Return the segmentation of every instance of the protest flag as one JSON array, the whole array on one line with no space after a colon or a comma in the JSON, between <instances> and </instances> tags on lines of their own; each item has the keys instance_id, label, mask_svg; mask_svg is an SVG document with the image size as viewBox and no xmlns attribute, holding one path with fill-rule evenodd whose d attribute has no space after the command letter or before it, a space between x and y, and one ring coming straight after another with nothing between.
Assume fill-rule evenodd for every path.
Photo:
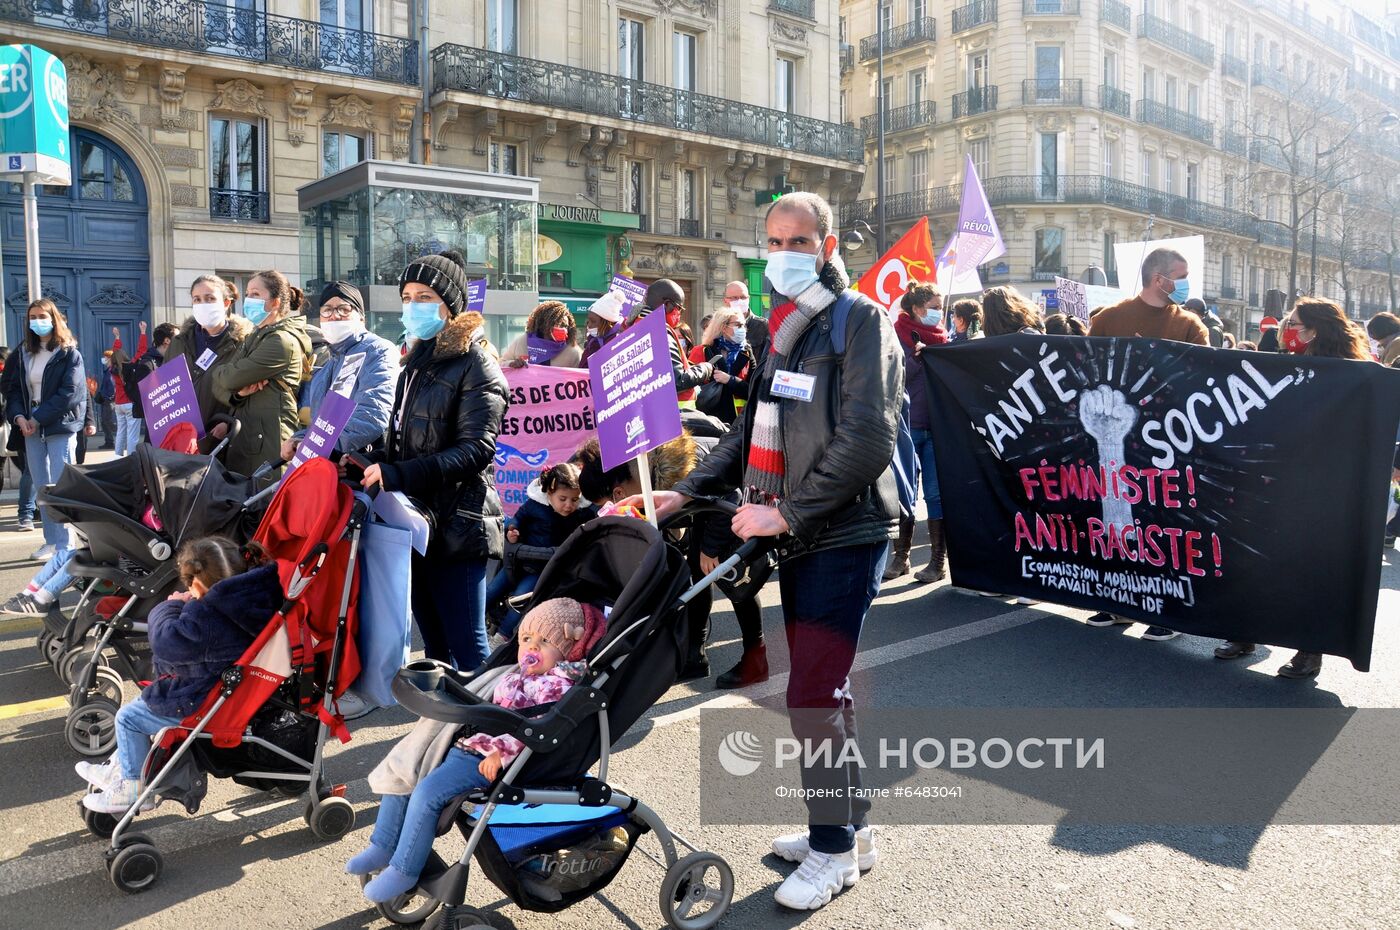
<instances>
[{"instance_id":1,"label":"protest flag","mask_svg":"<svg viewBox=\"0 0 1400 930\"><path fill-rule=\"evenodd\" d=\"M967 156L958 222L954 235L955 272L962 274L1006 253L1006 249L994 216L971 157Z\"/></svg>"},{"instance_id":2,"label":"protest flag","mask_svg":"<svg viewBox=\"0 0 1400 930\"><path fill-rule=\"evenodd\" d=\"M900 300L913 283L933 283L935 279L935 266L928 217L921 217L859 280L855 288L892 313L896 312Z\"/></svg>"}]
</instances>

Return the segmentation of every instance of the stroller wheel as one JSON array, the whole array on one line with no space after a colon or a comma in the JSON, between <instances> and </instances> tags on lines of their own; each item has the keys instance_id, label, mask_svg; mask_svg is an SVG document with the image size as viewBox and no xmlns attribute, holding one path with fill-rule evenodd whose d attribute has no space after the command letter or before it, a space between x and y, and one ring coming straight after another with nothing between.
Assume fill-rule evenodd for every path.
<instances>
[{"instance_id":1,"label":"stroller wheel","mask_svg":"<svg viewBox=\"0 0 1400 930\"><path fill-rule=\"evenodd\" d=\"M139 893L147 890L157 882L163 867L163 860L157 849L146 841L124 845L108 861L108 875L113 884L120 890L129 894Z\"/></svg>"},{"instance_id":2,"label":"stroller wheel","mask_svg":"<svg viewBox=\"0 0 1400 930\"><path fill-rule=\"evenodd\" d=\"M118 822L118 818L110 814L93 811L85 807L80 799L78 803L78 809L85 826L93 835L103 839L110 839Z\"/></svg>"},{"instance_id":3,"label":"stroller wheel","mask_svg":"<svg viewBox=\"0 0 1400 930\"><path fill-rule=\"evenodd\" d=\"M70 686L76 685L81 674L91 660L92 654L83 646L66 651L60 660L58 666L60 679ZM109 663L105 656L98 655L97 660L98 668L107 667Z\"/></svg>"},{"instance_id":4,"label":"stroller wheel","mask_svg":"<svg viewBox=\"0 0 1400 930\"><path fill-rule=\"evenodd\" d=\"M44 659L57 673L58 663L66 649L65 642L61 636L50 634L44 649Z\"/></svg>"},{"instance_id":5,"label":"stroller wheel","mask_svg":"<svg viewBox=\"0 0 1400 930\"><path fill-rule=\"evenodd\" d=\"M734 887L732 870L723 858L711 852L694 852L679 860L667 869L660 891L660 910L667 924L675 930L708 930L719 922L732 902Z\"/></svg>"},{"instance_id":6,"label":"stroller wheel","mask_svg":"<svg viewBox=\"0 0 1400 930\"><path fill-rule=\"evenodd\" d=\"M415 890L376 907L381 916L393 923L406 926L420 923L428 918L439 906L439 901ZM371 876L359 876L362 889L369 881ZM450 928L440 926L439 930L450 930Z\"/></svg>"},{"instance_id":7,"label":"stroller wheel","mask_svg":"<svg viewBox=\"0 0 1400 930\"><path fill-rule=\"evenodd\" d=\"M313 834L319 839L327 841L337 841L353 828L355 820L355 813L351 804L342 797L331 796L317 802L312 802L306 814L306 820Z\"/></svg>"},{"instance_id":8,"label":"stroller wheel","mask_svg":"<svg viewBox=\"0 0 1400 930\"><path fill-rule=\"evenodd\" d=\"M485 913L474 908L466 906L455 906L444 909L435 930L495 930L494 926L490 924Z\"/></svg>"},{"instance_id":9,"label":"stroller wheel","mask_svg":"<svg viewBox=\"0 0 1400 930\"><path fill-rule=\"evenodd\" d=\"M47 627L43 627L36 638L36 647L41 658L45 661L49 661L49 645L55 636Z\"/></svg>"},{"instance_id":10,"label":"stroller wheel","mask_svg":"<svg viewBox=\"0 0 1400 930\"><path fill-rule=\"evenodd\" d=\"M119 707L124 703L123 678L116 670L106 666L101 666L96 669L94 682L90 693Z\"/></svg>"},{"instance_id":11,"label":"stroller wheel","mask_svg":"<svg viewBox=\"0 0 1400 930\"><path fill-rule=\"evenodd\" d=\"M109 755L115 746L116 738L115 717L119 706L99 697L90 699L69 711L65 724L64 733L69 746L81 755L91 758Z\"/></svg>"}]
</instances>

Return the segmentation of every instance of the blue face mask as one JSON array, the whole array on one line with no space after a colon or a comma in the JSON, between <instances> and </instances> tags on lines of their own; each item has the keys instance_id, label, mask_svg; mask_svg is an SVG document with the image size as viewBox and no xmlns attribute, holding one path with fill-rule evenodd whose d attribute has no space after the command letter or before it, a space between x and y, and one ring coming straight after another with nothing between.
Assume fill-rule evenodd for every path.
<instances>
[{"instance_id":1,"label":"blue face mask","mask_svg":"<svg viewBox=\"0 0 1400 930\"><path fill-rule=\"evenodd\" d=\"M45 337L52 333L54 326L51 320L44 318L29 320L29 328L36 336Z\"/></svg>"},{"instance_id":2,"label":"blue face mask","mask_svg":"<svg viewBox=\"0 0 1400 930\"><path fill-rule=\"evenodd\" d=\"M1188 299L1190 291L1189 284L1189 278L1174 280L1174 287L1169 296L1169 300L1173 303L1178 304L1182 304Z\"/></svg>"},{"instance_id":3,"label":"blue face mask","mask_svg":"<svg viewBox=\"0 0 1400 930\"><path fill-rule=\"evenodd\" d=\"M936 326L941 324L943 318L942 311L932 307L925 316L921 317L921 323L926 326L931 327Z\"/></svg>"},{"instance_id":4,"label":"blue face mask","mask_svg":"<svg viewBox=\"0 0 1400 930\"><path fill-rule=\"evenodd\" d=\"M734 342L741 344L745 342L747 333L746 327L740 326L735 328L734 333Z\"/></svg>"},{"instance_id":5,"label":"blue face mask","mask_svg":"<svg viewBox=\"0 0 1400 930\"><path fill-rule=\"evenodd\" d=\"M255 326L260 325L268 316L264 299L260 298L245 297L243 303L243 314L246 319Z\"/></svg>"},{"instance_id":6,"label":"blue face mask","mask_svg":"<svg viewBox=\"0 0 1400 930\"><path fill-rule=\"evenodd\" d=\"M769 252L764 274L774 291L781 296L794 299L818 281L817 263L819 256L808 253L788 251Z\"/></svg>"},{"instance_id":7,"label":"blue face mask","mask_svg":"<svg viewBox=\"0 0 1400 930\"><path fill-rule=\"evenodd\" d=\"M436 303L406 302L402 305L402 322L407 335L420 340L433 339L444 327L446 322L439 314L440 305Z\"/></svg>"}]
</instances>

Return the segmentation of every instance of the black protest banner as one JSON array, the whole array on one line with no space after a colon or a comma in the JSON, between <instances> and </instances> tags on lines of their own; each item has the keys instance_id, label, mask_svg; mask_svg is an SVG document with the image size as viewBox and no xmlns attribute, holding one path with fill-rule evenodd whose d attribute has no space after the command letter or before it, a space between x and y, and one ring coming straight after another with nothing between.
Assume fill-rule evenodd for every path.
<instances>
[{"instance_id":1,"label":"black protest banner","mask_svg":"<svg viewBox=\"0 0 1400 930\"><path fill-rule=\"evenodd\" d=\"M1348 657L1360 671L1369 669L1387 491L1400 410L1400 374L1372 363L1212 349L1155 340L1014 335L922 351L936 416L931 418L955 585L1115 613L1189 633L1303 649Z\"/></svg>"}]
</instances>

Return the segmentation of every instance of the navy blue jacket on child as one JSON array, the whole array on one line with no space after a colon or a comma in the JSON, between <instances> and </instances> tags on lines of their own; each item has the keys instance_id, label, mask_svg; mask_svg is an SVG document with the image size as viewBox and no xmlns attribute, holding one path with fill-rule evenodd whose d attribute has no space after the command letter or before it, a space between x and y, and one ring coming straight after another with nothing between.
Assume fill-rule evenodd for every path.
<instances>
[{"instance_id":1,"label":"navy blue jacket on child","mask_svg":"<svg viewBox=\"0 0 1400 930\"><path fill-rule=\"evenodd\" d=\"M267 625L284 599L275 564L268 564L222 580L207 591L203 598L186 601L165 601L152 610L148 617L150 642L156 679L141 694L151 711L158 715L185 719L203 703L224 670L237 661Z\"/></svg>"},{"instance_id":2,"label":"navy blue jacket on child","mask_svg":"<svg viewBox=\"0 0 1400 930\"><path fill-rule=\"evenodd\" d=\"M591 507L581 507L568 517L560 516L547 502L542 502L533 495L538 485L531 485L531 497L517 511L510 524L520 531L517 545L509 547L508 559L510 575L518 579L527 575L540 573L555 549L565 541L575 530L595 517L597 511Z\"/></svg>"}]
</instances>

